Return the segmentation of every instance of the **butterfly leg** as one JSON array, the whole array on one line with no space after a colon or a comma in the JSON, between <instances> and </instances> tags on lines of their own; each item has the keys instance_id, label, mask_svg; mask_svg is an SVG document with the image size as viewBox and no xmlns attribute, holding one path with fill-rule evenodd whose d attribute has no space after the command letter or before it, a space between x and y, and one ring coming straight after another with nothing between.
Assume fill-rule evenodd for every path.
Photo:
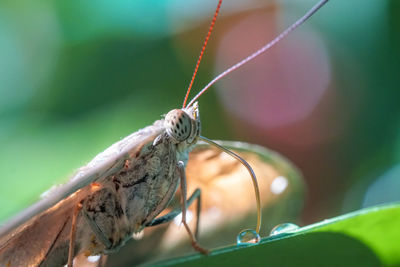
<instances>
[{"instance_id":1,"label":"butterfly leg","mask_svg":"<svg viewBox=\"0 0 400 267\"><path fill-rule=\"evenodd\" d=\"M75 207L72 219L71 226L70 236L69 243L68 260L67 265L68 267L72 267L73 263L74 255L74 250L76 234L77 218L82 208L82 204L80 203Z\"/></svg>"},{"instance_id":2,"label":"butterfly leg","mask_svg":"<svg viewBox=\"0 0 400 267\"><path fill-rule=\"evenodd\" d=\"M191 197L197 192L198 192L197 202L196 211L196 221L195 230L195 234L194 234L196 239L198 239L199 231L200 218L201 206L201 191L198 187L194 192ZM187 202L188 205L191 205L189 204L191 203Z\"/></svg>"},{"instance_id":3,"label":"butterfly leg","mask_svg":"<svg viewBox=\"0 0 400 267\"><path fill-rule=\"evenodd\" d=\"M193 248L203 254L208 254L209 252L208 250L200 246L197 241L195 236L190 229L188 225L186 220L187 202L187 187L185 170L183 162L179 161L177 165L177 169L180 175L180 185L181 193L182 219L182 223L184 226L189 235Z\"/></svg>"},{"instance_id":4,"label":"butterfly leg","mask_svg":"<svg viewBox=\"0 0 400 267\"><path fill-rule=\"evenodd\" d=\"M187 206L190 206L193 202L193 201L197 200L196 213L197 218L196 219L196 224L195 235L196 239L198 237L199 227L199 223L201 207L201 189L197 188L187 200ZM163 216L157 218L147 224L146 223L146 227L154 226L158 225L172 221L175 217L182 213L182 208L178 208L171 211Z\"/></svg>"},{"instance_id":5,"label":"butterfly leg","mask_svg":"<svg viewBox=\"0 0 400 267\"><path fill-rule=\"evenodd\" d=\"M100 260L98 262L97 267L105 267L107 262L108 255L103 254L100 256Z\"/></svg>"}]
</instances>

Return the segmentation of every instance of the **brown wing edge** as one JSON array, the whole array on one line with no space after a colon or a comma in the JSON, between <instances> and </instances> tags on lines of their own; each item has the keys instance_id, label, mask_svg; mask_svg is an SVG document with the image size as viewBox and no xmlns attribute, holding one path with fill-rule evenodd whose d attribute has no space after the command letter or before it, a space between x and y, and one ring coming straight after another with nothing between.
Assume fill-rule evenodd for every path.
<instances>
[{"instance_id":1,"label":"brown wing edge","mask_svg":"<svg viewBox=\"0 0 400 267\"><path fill-rule=\"evenodd\" d=\"M36 221L35 219L45 211L54 206L61 201L67 198L78 190L101 178L112 174L118 167L118 162L122 161L133 151L140 149L142 145L153 141L164 129L163 124L163 120L158 120L152 125L135 132L114 144L98 155L84 167L78 170L77 174L72 177L68 183L59 186L50 192L48 196L40 200L1 225L0 230L0 254L2 250L12 238L25 229L32 223Z\"/></svg>"}]
</instances>

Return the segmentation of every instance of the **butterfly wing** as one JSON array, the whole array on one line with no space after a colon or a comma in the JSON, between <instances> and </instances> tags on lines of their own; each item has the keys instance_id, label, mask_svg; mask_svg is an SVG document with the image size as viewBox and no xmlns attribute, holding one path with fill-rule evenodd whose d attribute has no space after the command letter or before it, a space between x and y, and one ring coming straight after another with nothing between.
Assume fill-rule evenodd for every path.
<instances>
[{"instance_id":1,"label":"butterfly wing","mask_svg":"<svg viewBox=\"0 0 400 267\"><path fill-rule=\"evenodd\" d=\"M38 265L48 256L49 252L57 250L59 254L55 253L53 259L62 258L61 254L65 255L68 251L68 241L72 215L74 208L81 199L87 194L90 189L89 185L95 181L101 183L102 179L109 177L122 169L125 159L135 157L140 150L146 145L151 144L158 135L164 130L162 121L156 121L153 125L145 128L128 136L114 144L98 155L84 167L79 170L76 175L72 177L70 181L47 192L45 197L1 226L0 231L0 266L11 264L11 266L17 266ZM56 261L51 262L56 265Z\"/></svg>"}]
</instances>

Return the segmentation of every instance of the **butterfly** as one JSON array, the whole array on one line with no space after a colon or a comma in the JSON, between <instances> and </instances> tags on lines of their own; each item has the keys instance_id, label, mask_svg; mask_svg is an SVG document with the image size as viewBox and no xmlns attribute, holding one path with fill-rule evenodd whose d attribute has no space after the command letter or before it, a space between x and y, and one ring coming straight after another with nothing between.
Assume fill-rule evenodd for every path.
<instances>
[{"instance_id":1,"label":"butterfly","mask_svg":"<svg viewBox=\"0 0 400 267\"><path fill-rule=\"evenodd\" d=\"M30 207L12 219L0 229L0 263L7 266L33 265L44 265L57 266L67 264L72 267L73 257L79 253L87 255L108 254L118 251L131 237L135 233L141 232L144 228L170 221L181 212L183 224L195 249L205 254L207 250L197 243L196 236L188 226L186 214L187 208L195 199L199 204L200 190L195 190L191 197L187 198L186 168L190 151L194 149L199 140L218 147L244 164L253 179L254 187L257 203L257 222L256 231L260 232L261 222L261 205L259 189L253 170L241 156L200 135L200 114L197 99L218 80L263 53L306 20L328 1L322 0L317 4L304 16L271 42L219 75L206 86L187 104L188 95L217 16L222 0L220 0L204 44L182 108L171 110L163 119L124 138L98 155L84 167L66 184L50 190L45 198ZM181 208L159 216L167 207L179 186L181 197ZM194 228L198 229L198 222Z\"/></svg>"}]
</instances>

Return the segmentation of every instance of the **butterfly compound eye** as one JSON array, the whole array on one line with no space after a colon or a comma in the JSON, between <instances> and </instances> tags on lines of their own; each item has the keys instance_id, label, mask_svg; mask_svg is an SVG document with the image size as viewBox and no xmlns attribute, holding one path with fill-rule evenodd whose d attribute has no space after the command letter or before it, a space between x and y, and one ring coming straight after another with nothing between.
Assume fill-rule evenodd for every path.
<instances>
[{"instance_id":1,"label":"butterfly compound eye","mask_svg":"<svg viewBox=\"0 0 400 267\"><path fill-rule=\"evenodd\" d=\"M182 110L178 109L173 109L175 110L172 110L166 115L165 120L165 127L168 135L174 139L179 142L181 142L189 138L191 131L191 119L187 113Z\"/></svg>"}]
</instances>

